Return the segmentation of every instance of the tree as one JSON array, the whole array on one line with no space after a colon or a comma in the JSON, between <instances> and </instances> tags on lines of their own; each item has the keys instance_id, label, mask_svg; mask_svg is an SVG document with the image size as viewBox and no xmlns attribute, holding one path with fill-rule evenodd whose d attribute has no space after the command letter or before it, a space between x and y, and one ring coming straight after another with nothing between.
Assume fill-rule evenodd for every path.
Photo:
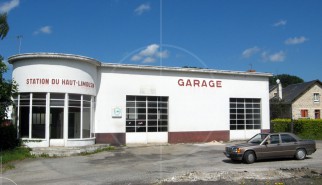
<instances>
[{"instance_id":1,"label":"tree","mask_svg":"<svg viewBox=\"0 0 322 185\"><path fill-rule=\"evenodd\" d=\"M13 104L11 97L17 92L17 87L16 83L9 80L4 79L3 77L3 73L7 72L8 69L6 65L2 56L0 54L0 118L1 120L0 125L5 119L6 121L7 117L8 107ZM7 21L7 15L5 14L0 14L0 38L3 39L7 34L9 30L9 27Z\"/></svg>"},{"instance_id":2,"label":"tree","mask_svg":"<svg viewBox=\"0 0 322 185\"><path fill-rule=\"evenodd\" d=\"M269 78L269 83L270 87L272 85L276 85L276 80L278 79L280 80L283 87L288 87L286 86L293 84L302 83L305 81L302 78L295 76L287 74L283 74L279 75L276 75L272 77Z\"/></svg>"},{"instance_id":3,"label":"tree","mask_svg":"<svg viewBox=\"0 0 322 185\"><path fill-rule=\"evenodd\" d=\"M7 15L6 13L4 14L0 14L0 36L1 40L4 39L4 38L7 34L9 30L9 26L7 20Z\"/></svg>"}]
</instances>

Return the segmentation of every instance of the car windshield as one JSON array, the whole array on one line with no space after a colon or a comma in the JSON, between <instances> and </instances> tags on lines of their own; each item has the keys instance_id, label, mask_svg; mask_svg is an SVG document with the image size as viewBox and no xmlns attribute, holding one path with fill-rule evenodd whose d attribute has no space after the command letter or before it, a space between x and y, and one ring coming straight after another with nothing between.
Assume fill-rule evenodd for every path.
<instances>
[{"instance_id":1,"label":"car windshield","mask_svg":"<svg viewBox=\"0 0 322 185\"><path fill-rule=\"evenodd\" d=\"M257 134L248 141L248 143L258 144L262 143L262 141L270 134L266 134L260 133L262 134Z\"/></svg>"}]
</instances>

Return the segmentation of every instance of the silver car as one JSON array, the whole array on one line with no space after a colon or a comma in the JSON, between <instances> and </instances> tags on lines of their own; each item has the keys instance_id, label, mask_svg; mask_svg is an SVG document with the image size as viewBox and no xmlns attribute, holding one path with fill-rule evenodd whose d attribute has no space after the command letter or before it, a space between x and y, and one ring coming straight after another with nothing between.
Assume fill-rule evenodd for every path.
<instances>
[{"instance_id":1,"label":"silver car","mask_svg":"<svg viewBox=\"0 0 322 185\"><path fill-rule=\"evenodd\" d=\"M299 160L302 160L306 158L306 155L310 155L316 151L316 144L314 140L303 140L291 133L261 133L257 134L245 143L241 144L237 144L233 146L226 146L224 154L232 160L243 160L245 163L249 164L261 159L279 158L294 157Z\"/></svg>"}]
</instances>

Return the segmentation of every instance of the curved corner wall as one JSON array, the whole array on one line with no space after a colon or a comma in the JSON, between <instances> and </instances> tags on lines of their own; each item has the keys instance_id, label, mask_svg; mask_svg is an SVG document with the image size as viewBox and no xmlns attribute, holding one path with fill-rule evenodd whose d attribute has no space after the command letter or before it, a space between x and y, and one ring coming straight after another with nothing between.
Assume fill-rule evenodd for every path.
<instances>
[{"instance_id":1,"label":"curved corner wall","mask_svg":"<svg viewBox=\"0 0 322 185\"><path fill-rule=\"evenodd\" d=\"M50 53L33 53L31 54L21 54L10 57L9 61L13 66L13 79L18 85L18 94L14 99L16 105L14 119L19 129L19 134L28 146L33 147L60 146L78 146L94 144L95 140L93 132L94 102L97 91L97 68L101 63L93 59L81 56L64 54Z\"/></svg>"}]
</instances>

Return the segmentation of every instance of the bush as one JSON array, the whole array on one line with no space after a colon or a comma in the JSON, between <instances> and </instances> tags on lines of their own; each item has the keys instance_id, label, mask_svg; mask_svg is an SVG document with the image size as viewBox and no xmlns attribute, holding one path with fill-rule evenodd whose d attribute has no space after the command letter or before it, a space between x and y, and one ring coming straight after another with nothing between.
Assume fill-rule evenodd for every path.
<instances>
[{"instance_id":1,"label":"bush","mask_svg":"<svg viewBox=\"0 0 322 185\"><path fill-rule=\"evenodd\" d=\"M17 138L17 131L14 125L10 124L11 125L6 125L2 124L1 126L0 124L0 146L1 150L13 149L14 148L19 145L20 142L19 141Z\"/></svg>"},{"instance_id":2,"label":"bush","mask_svg":"<svg viewBox=\"0 0 322 185\"><path fill-rule=\"evenodd\" d=\"M293 120L293 129L294 133L300 136L301 138L306 139L310 139L321 140L322 138L322 119L300 119L298 120ZM270 123L272 123L271 127L273 132L291 132L291 119L275 119Z\"/></svg>"},{"instance_id":3,"label":"bush","mask_svg":"<svg viewBox=\"0 0 322 185\"><path fill-rule=\"evenodd\" d=\"M271 127L273 130L273 132L290 132L291 128L290 126L291 120L292 119L275 119L271 121L273 122L272 123Z\"/></svg>"}]
</instances>

